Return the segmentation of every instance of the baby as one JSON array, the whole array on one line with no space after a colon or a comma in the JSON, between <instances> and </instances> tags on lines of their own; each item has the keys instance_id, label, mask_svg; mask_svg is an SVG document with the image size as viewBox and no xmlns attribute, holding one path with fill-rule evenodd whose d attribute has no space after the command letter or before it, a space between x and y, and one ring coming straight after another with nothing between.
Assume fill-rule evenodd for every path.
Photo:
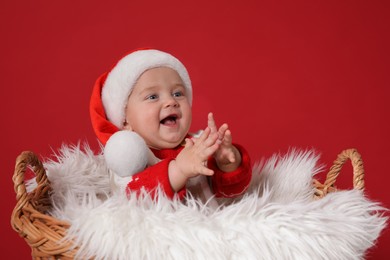
<instances>
[{"instance_id":1,"label":"baby","mask_svg":"<svg viewBox=\"0 0 390 260\"><path fill-rule=\"evenodd\" d=\"M153 154L149 156L148 167L134 174L132 179L127 186L128 192L139 192L143 189L153 193L159 185L167 196L172 198L176 195L183 199L186 192L186 184L188 180L199 175L209 176L212 189L217 197L232 197L242 194L248 187L251 177L250 157L243 147L232 143L232 136L227 124L217 127L212 114L208 115L208 125L198 138L191 138L188 132L191 124L192 116L191 106L192 102L192 88L190 78L183 64L170 54L161 51L148 49L135 51L127 55L116 64L109 73L103 74L96 82L92 96L90 109L92 124L96 134L100 141L105 144L116 134L120 131L131 131L140 135Z\"/></svg>"}]
</instances>

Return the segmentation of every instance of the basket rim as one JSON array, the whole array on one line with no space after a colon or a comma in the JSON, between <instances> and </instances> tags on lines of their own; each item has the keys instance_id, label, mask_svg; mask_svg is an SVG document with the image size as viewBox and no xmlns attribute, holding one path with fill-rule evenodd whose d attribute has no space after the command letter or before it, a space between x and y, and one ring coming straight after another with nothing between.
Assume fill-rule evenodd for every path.
<instances>
[{"instance_id":1,"label":"basket rim","mask_svg":"<svg viewBox=\"0 0 390 260\"><path fill-rule=\"evenodd\" d=\"M31 248L33 257L46 257L59 256L69 258L73 258L77 252L77 248L72 241L64 241L63 239L70 224L68 221L60 220L45 213L50 203L50 197L51 186L42 163L38 158L36 154L30 151L24 151L16 159L15 171L13 177L14 187L17 202L12 212L11 219L12 228L24 239ZM25 181L25 174L28 167L30 167L36 176L37 186L31 193L27 193Z\"/></svg>"},{"instance_id":2,"label":"basket rim","mask_svg":"<svg viewBox=\"0 0 390 260\"><path fill-rule=\"evenodd\" d=\"M47 207L51 205L50 198L51 185L43 165L41 161L35 153L30 151L24 151L16 158L15 171L13 176L14 188L16 195L17 203L13 210L11 217L11 224L14 230L28 243L32 250L32 256L37 257L52 257L73 258L77 253L78 247L71 241L63 241L67 231L71 224L67 221L61 220L47 214ZM314 192L313 197L316 199L321 199L329 193L337 191L335 184L341 169L348 159L351 161L353 168L353 183L354 189L364 190L364 173L363 162L361 156L356 149L345 149L337 157L326 176L324 184L313 178ZM36 176L37 186L32 192L27 193L25 181L25 174L28 167L30 167Z\"/></svg>"}]
</instances>

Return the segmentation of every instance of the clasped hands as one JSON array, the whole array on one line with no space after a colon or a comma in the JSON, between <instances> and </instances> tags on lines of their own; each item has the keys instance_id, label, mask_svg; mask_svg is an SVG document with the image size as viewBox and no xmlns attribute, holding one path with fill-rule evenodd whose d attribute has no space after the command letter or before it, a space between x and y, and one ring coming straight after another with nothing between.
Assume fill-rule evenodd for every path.
<instances>
[{"instance_id":1,"label":"clasped hands","mask_svg":"<svg viewBox=\"0 0 390 260\"><path fill-rule=\"evenodd\" d=\"M218 130L212 113L208 113L208 125L199 138L188 139L187 137L184 149L179 153L175 160L171 162L169 168L171 185L175 188L175 183L179 183L177 187L181 186L180 184L184 183L190 178L200 175L210 176L214 174L213 170L208 168L207 165L208 158L212 156L215 158L218 168L224 172L230 172L236 170L241 163L241 156L238 150L232 143L232 136L227 124L223 124Z\"/></svg>"}]
</instances>

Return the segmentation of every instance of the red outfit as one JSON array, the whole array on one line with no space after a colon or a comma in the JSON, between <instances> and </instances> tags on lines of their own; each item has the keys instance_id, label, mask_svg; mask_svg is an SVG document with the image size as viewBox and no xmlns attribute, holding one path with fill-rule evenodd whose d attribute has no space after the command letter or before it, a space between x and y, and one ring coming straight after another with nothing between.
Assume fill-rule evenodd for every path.
<instances>
[{"instance_id":1,"label":"red outfit","mask_svg":"<svg viewBox=\"0 0 390 260\"><path fill-rule=\"evenodd\" d=\"M174 160L176 157L185 146L181 146L171 149L156 150L152 149L155 156L163 160L158 163L145 169L145 170L134 175L131 182L129 182L128 187L129 192L133 191L140 192L142 188L149 192L154 192L159 185L168 197L173 198L176 193L175 193L170 184L168 174L168 166L171 160ZM226 173L221 171L217 166L214 158L210 158L208 162L208 167L214 171L214 175L210 177L212 189L217 197L233 197L242 194L247 188L250 182L252 174L250 161L250 157L243 147L235 145L241 154L242 160L241 164L235 171ZM180 199L184 198L187 189L184 186L177 194Z\"/></svg>"}]
</instances>

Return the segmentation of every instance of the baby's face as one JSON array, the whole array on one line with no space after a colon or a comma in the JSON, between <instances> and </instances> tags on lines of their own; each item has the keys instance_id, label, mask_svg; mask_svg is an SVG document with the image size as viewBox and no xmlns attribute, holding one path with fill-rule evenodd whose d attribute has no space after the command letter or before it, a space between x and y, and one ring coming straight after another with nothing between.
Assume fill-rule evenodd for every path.
<instances>
[{"instance_id":1,"label":"baby's face","mask_svg":"<svg viewBox=\"0 0 390 260\"><path fill-rule=\"evenodd\" d=\"M191 124L192 116L191 107L188 99L186 95L186 90L183 82L178 74L175 70L165 67L160 67L145 71L140 77L136 83L128 100L126 111L126 118L127 124L124 128L134 131L143 137L148 146L156 149L173 148L179 145L188 133Z\"/></svg>"}]
</instances>

